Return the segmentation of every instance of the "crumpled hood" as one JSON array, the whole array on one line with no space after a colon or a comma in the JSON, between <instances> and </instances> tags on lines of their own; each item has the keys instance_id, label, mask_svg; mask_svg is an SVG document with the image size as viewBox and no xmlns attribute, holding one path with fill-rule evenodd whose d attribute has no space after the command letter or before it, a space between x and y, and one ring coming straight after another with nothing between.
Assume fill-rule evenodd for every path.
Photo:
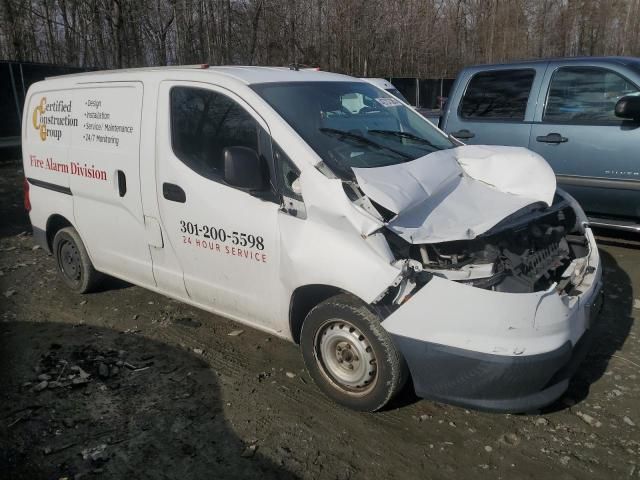
<instances>
[{"instance_id":1,"label":"crumpled hood","mask_svg":"<svg viewBox=\"0 0 640 480\"><path fill-rule=\"evenodd\" d=\"M376 168L353 168L359 186L370 199L397 215L386 224L389 228L410 243L433 243L474 238L490 229L506 217L527 206L537 202L552 203L556 188L556 180L553 171L543 158L530 150L519 147L467 145L451 149L438 151L406 163Z\"/></svg>"}]
</instances>

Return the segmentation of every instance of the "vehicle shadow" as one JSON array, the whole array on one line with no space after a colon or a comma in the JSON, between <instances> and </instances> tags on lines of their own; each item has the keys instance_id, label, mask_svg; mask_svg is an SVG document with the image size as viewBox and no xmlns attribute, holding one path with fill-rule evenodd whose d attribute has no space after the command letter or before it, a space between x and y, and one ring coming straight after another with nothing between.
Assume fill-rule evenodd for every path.
<instances>
[{"instance_id":1,"label":"vehicle shadow","mask_svg":"<svg viewBox=\"0 0 640 480\"><path fill-rule=\"evenodd\" d=\"M99 293L109 291L114 291L121 290L133 287L133 285L123 280L113 277L109 276L105 276L105 277L92 293Z\"/></svg>"},{"instance_id":2,"label":"vehicle shadow","mask_svg":"<svg viewBox=\"0 0 640 480\"><path fill-rule=\"evenodd\" d=\"M629 334L634 320L632 316L633 300L633 293L631 280L627 274L610 254L605 251L600 250L600 255L604 270L603 274L604 302L600 315L594 320L594 337L588 353L570 382L568 390L558 401L546 408L544 412L551 412L565 409L573 404L581 402L588 396L591 385L603 376L611 359L623 346Z\"/></svg>"},{"instance_id":3,"label":"vehicle shadow","mask_svg":"<svg viewBox=\"0 0 640 480\"><path fill-rule=\"evenodd\" d=\"M244 441L238 437L225 416L224 405L216 374L204 360L188 351L143 337L93 326L45 322L11 321L0 324L0 466L3 478L15 479L100 477L107 479L134 478L138 479L295 478L293 474L261 455L259 443L251 439Z\"/></svg>"},{"instance_id":4,"label":"vehicle shadow","mask_svg":"<svg viewBox=\"0 0 640 480\"><path fill-rule=\"evenodd\" d=\"M422 400L415 392L415 389L410 375L405 385L402 389L388 404L383 407L381 411L390 411L404 408L417 403Z\"/></svg>"}]
</instances>

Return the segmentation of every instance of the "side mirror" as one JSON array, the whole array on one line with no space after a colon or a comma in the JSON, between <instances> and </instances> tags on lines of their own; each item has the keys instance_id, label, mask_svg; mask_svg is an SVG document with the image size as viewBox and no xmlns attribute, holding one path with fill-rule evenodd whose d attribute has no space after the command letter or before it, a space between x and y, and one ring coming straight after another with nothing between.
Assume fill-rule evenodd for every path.
<instances>
[{"instance_id":1,"label":"side mirror","mask_svg":"<svg viewBox=\"0 0 640 480\"><path fill-rule=\"evenodd\" d=\"M636 120L640 120L640 96L632 96L631 95L622 97L616 104L615 107L615 115L620 118L627 119Z\"/></svg>"},{"instance_id":2,"label":"side mirror","mask_svg":"<svg viewBox=\"0 0 640 480\"><path fill-rule=\"evenodd\" d=\"M237 188L251 192L265 190L267 184L266 179L265 166L263 162L256 151L250 148L241 146L228 147L223 150L224 168L224 179L226 183Z\"/></svg>"}]
</instances>

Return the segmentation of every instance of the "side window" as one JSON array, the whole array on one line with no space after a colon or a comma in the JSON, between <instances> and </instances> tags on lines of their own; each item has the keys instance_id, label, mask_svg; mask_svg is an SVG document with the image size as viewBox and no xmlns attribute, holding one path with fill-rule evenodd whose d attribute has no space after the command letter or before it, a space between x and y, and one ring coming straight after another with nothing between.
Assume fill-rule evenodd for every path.
<instances>
[{"instance_id":1,"label":"side window","mask_svg":"<svg viewBox=\"0 0 640 480\"><path fill-rule=\"evenodd\" d=\"M301 219L307 219L306 209L302 195L296 192L295 183L301 174L298 169L280 147L273 141L273 153L276 166L279 189L282 195L282 205L283 211L294 217Z\"/></svg>"},{"instance_id":2,"label":"side window","mask_svg":"<svg viewBox=\"0 0 640 480\"><path fill-rule=\"evenodd\" d=\"M273 146L273 151L277 167L279 188L282 193L287 197L302 200L302 196L294 191L293 186L293 182L298 179L300 173L297 168L279 146L274 141Z\"/></svg>"},{"instance_id":3,"label":"side window","mask_svg":"<svg viewBox=\"0 0 640 480\"><path fill-rule=\"evenodd\" d=\"M614 110L616 102L623 96L639 91L637 87L618 74L606 69L590 67L568 67L559 69L553 74L550 84L543 120L547 122L570 123L586 124L619 123L621 120L615 116Z\"/></svg>"},{"instance_id":4,"label":"side window","mask_svg":"<svg viewBox=\"0 0 640 480\"><path fill-rule=\"evenodd\" d=\"M499 120L520 121L524 120L528 99L535 76L535 70L528 69L520 70L501 70L482 72L473 76L467 88L462 100L459 113L462 118L482 120L486 119L493 120Z\"/></svg>"},{"instance_id":5,"label":"side window","mask_svg":"<svg viewBox=\"0 0 640 480\"><path fill-rule=\"evenodd\" d=\"M174 153L187 166L202 176L214 180L223 179L224 171L223 151L226 147L239 146L248 147L258 151L258 138L259 126L253 117L234 101L223 95L209 90L187 87L173 87L170 93L171 121L171 140Z\"/></svg>"}]
</instances>

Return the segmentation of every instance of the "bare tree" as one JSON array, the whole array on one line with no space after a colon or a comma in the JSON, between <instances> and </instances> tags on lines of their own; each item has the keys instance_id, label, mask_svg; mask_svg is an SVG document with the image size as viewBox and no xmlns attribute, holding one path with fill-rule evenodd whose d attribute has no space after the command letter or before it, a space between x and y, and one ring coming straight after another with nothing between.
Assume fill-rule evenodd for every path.
<instances>
[{"instance_id":1,"label":"bare tree","mask_svg":"<svg viewBox=\"0 0 640 480\"><path fill-rule=\"evenodd\" d=\"M324 69L362 76L389 76L452 77L463 65L555 56L592 55L640 55L640 0L0 0L0 58L105 68L192 63L285 65L294 62L316 65Z\"/></svg>"}]
</instances>

